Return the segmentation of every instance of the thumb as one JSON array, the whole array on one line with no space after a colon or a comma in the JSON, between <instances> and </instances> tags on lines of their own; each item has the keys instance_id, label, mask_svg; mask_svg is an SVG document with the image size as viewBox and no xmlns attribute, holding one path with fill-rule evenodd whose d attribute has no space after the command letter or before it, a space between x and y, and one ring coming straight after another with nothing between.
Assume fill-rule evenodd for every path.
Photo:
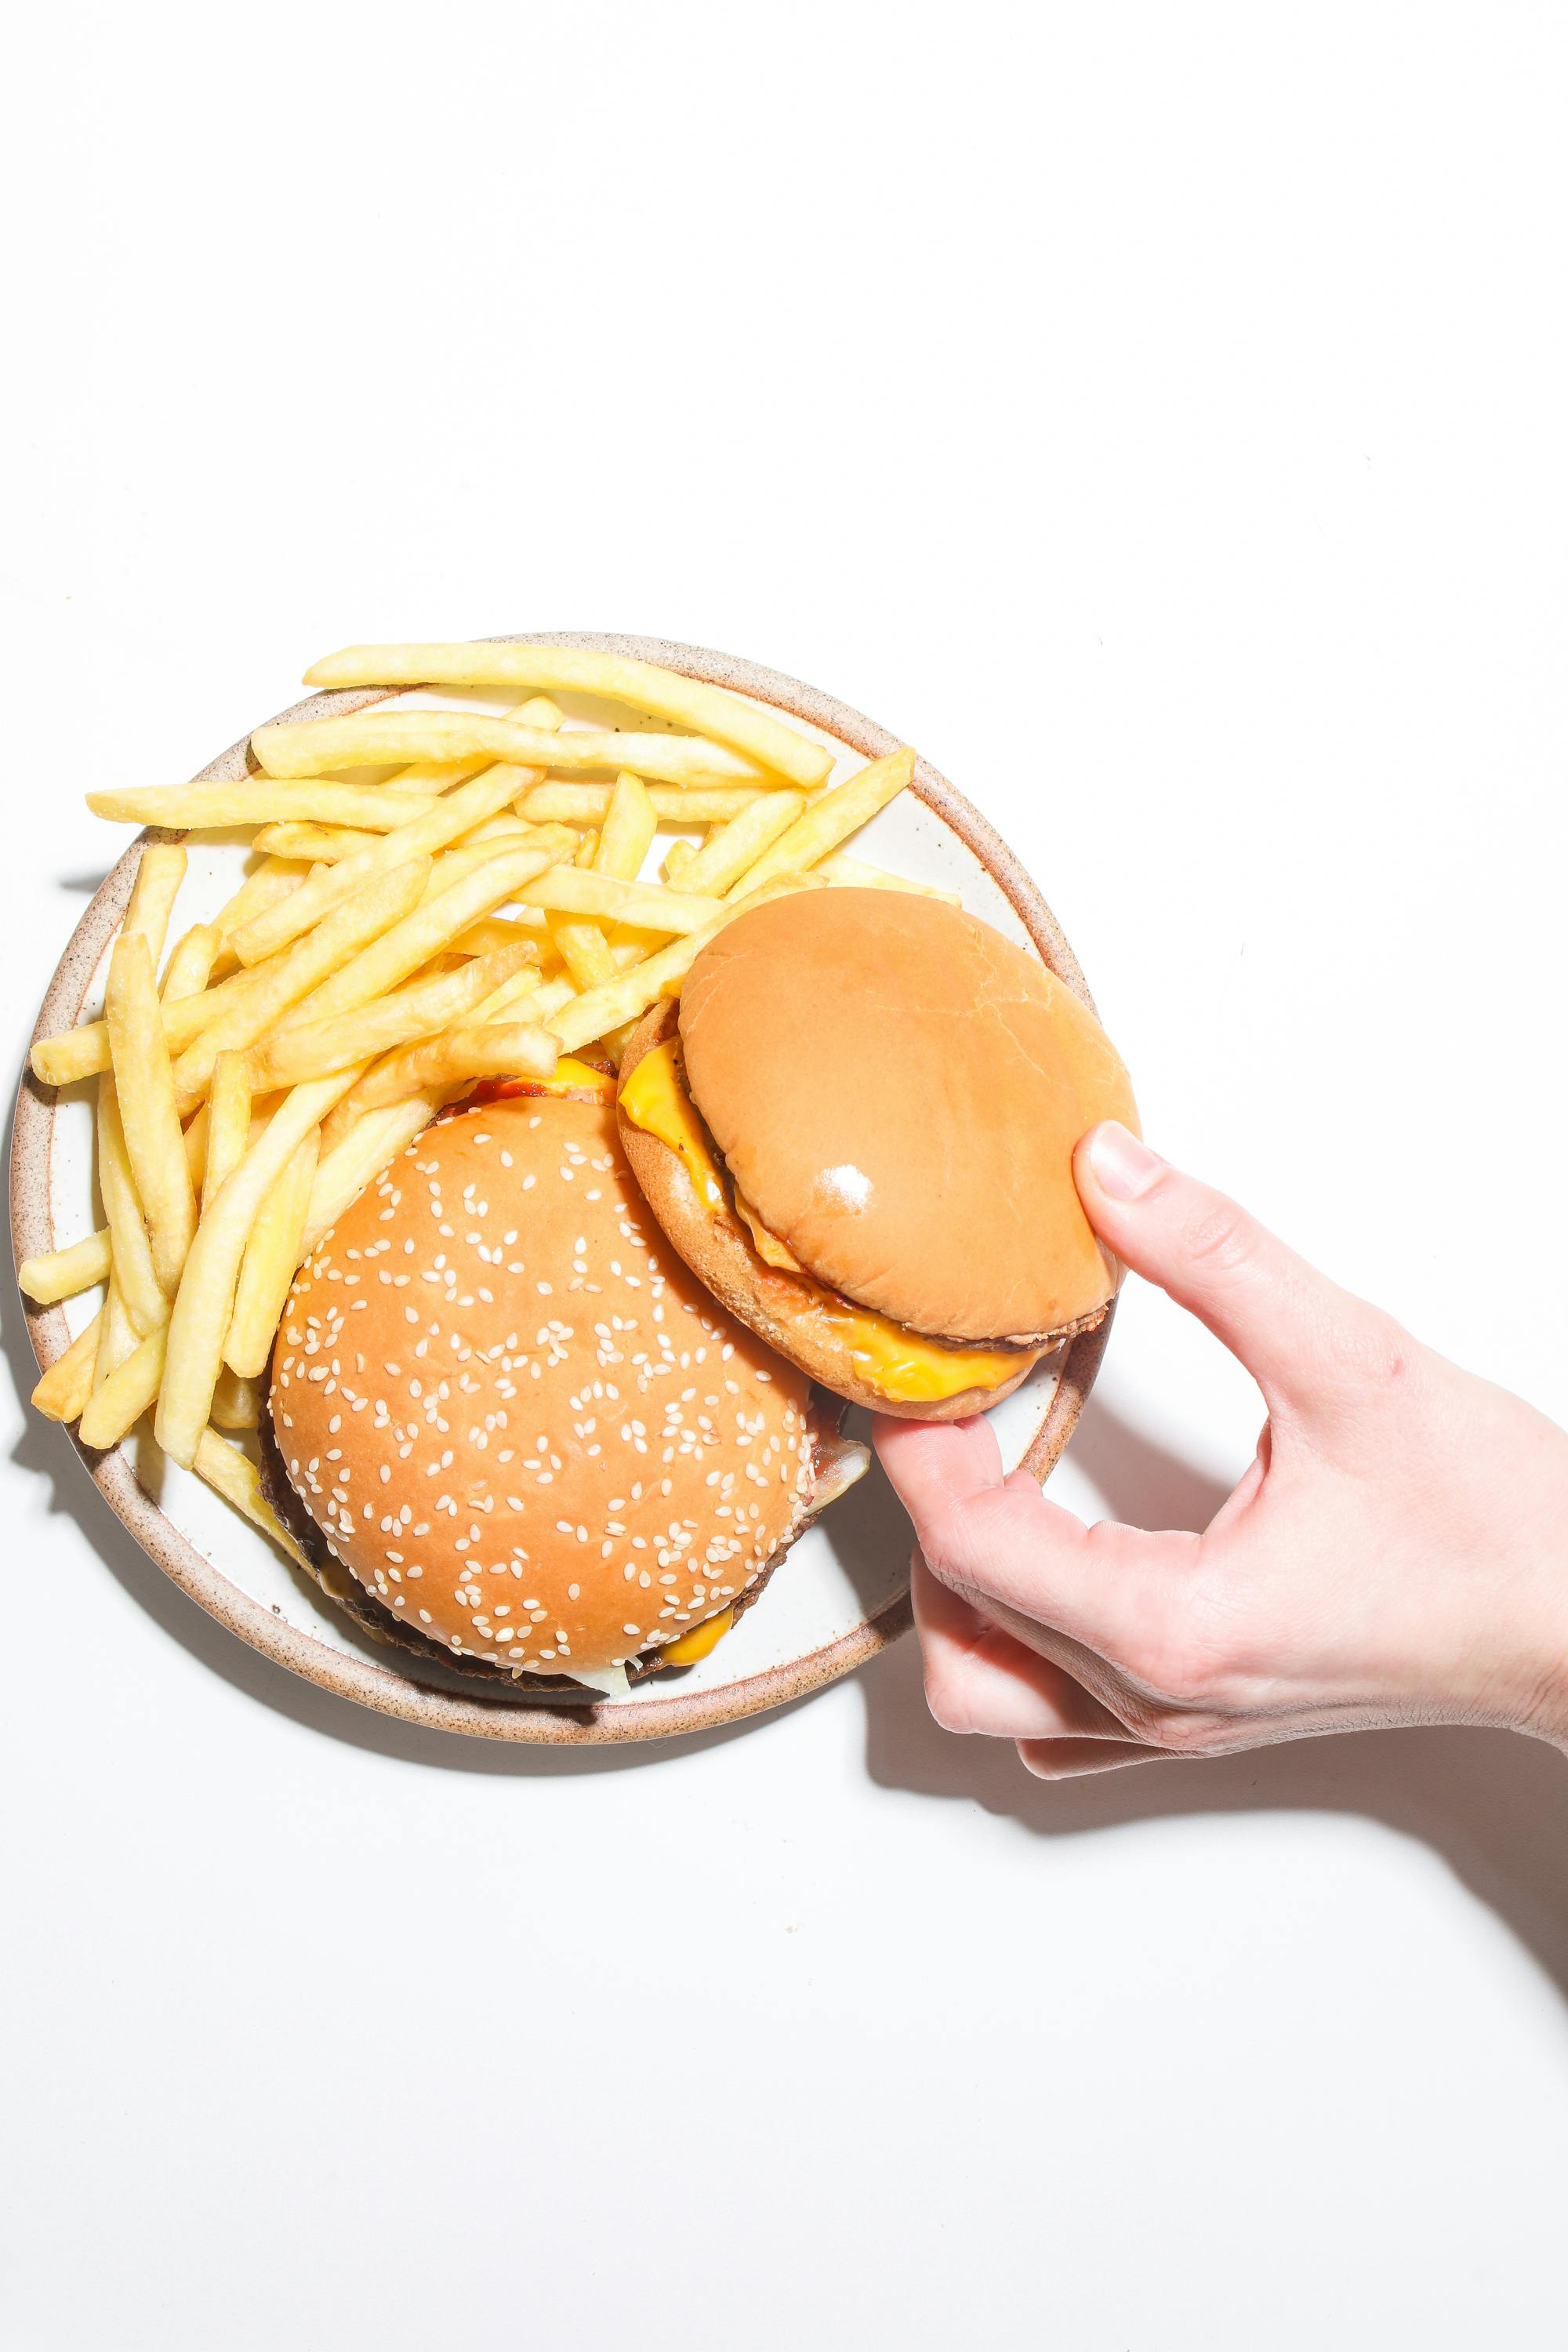
<instances>
[{"instance_id":1,"label":"thumb","mask_svg":"<svg viewBox=\"0 0 1568 2352\"><path fill-rule=\"evenodd\" d=\"M1338 1288L1232 1201L1174 1168L1119 1122L1107 1120L1090 1130L1077 1146L1073 1171L1083 1207L1097 1233L1121 1260L1203 1321L1254 1376L1269 1404L1307 1412L1342 1381L1348 1361L1366 1352L1355 1343L1375 1328L1391 1328L1376 1309Z\"/></svg>"}]
</instances>

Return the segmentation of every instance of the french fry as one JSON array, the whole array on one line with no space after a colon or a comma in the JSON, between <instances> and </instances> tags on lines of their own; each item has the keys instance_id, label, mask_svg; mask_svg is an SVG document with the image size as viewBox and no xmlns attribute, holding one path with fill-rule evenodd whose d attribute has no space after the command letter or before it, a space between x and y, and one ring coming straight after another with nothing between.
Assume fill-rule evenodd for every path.
<instances>
[{"instance_id":1,"label":"french fry","mask_svg":"<svg viewBox=\"0 0 1568 2352\"><path fill-rule=\"evenodd\" d=\"M167 1339L167 1326L159 1328L140 1341L130 1355L95 1386L81 1413L78 1434L83 1444L100 1451L116 1445L153 1402L163 1378Z\"/></svg>"},{"instance_id":2,"label":"french fry","mask_svg":"<svg viewBox=\"0 0 1568 2352\"><path fill-rule=\"evenodd\" d=\"M681 860L669 886L680 892L705 893L722 898L748 875L766 851L795 824L806 805L805 795L795 792L779 792L756 802L724 826L711 833L703 845Z\"/></svg>"},{"instance_id":3,"label":"french fry","mask_svg":"<svg viewBox=\"0 0 1568 2352\"><path fill-rule=\"evenodd\" d=\"M61 1423L77 1421L89 1402L92 1388L94 1369L105 1312L100 1308L83 1330L39 1379L31 1394L31 1404L44 1415Z\"/></svg>"},{"instance_id":4,"label":"french fry","mask_svg":"<svg viewBox=\"0 0 1568 2352\"><path fill-rule=\"evenodd\" d=\"M161 986L161 1000L165 1006L184 999L197 997L205 990L224 943L216 925L196 924L183 935L171 953Z\"/></svg>"},{"instance_id":5,"label":"french fry","mask_svg":"<svg viewBox=\"0 0 1568 2352\"><path fill-rule=\"evenodd\" d=\"M383 835L374 845L327 866L289 898L253 918L230 934L230 945L242 962L249 966L281 950L318 922L372 877L419 856L430 856L489 817L495 815L514 798L513 779L526 772L505 767L492 768L449 793L434 800L422 816Z\"/></svg>"},{"instance_id":6,"label":"french fry","mask_svg":"<svg viewBox=\"0 0 1568 2352\"><path fill-rule=\"evenodd\" d=\"M962 895L906 877L834 852L818 859L813 870L822 875L835 887L890 890L932 898L956 907L962 905Z\"/></svg>"},{"instance_id":7,"label":"french fry","mask_svg":"<svg viewBox=\"0 0 1568 2352\"><path fill-rule=\"evenodd\" d=\"M727 894L731 898L745 894L781 876L805 871L871 818L909 783L913 772L915 753L906 747L863 768L842 783L819 795Z\"/></svg>"},{"instance_id":8,"label":"french fry","mask_svg":"<svg viewBox=\"0 0 1568 2352\"><path fill-rule=\"evenodd\" d=\"M99 1333L92 1380L94 1392L109 1377L133 1351L140 1340L130 1318L117 1276L111 1269L104 1307L99 1320Z\"/></svg>"},{"instance_id":9,"label":"french fry","mask_svg":"<svg viewBox=\"0 0 1568 2352\"><path fill-rule=\"evenodd\" d=\"M352 646L317 662L306 674L307 683L321 686L419 684L523 686L583 692L687 726L758 764L808 788L823 782L834 764L832 752L799 735L773 717L725 690L630 656L554 646L478 643Z\"/></svg>"},{"instance_id":10,"label":"french fry","mask_svg":"<svg viewBox=\"0 0 1568 2352\"><path fill-rule=\"evenodd\" d=\"M268 1536L298 1565L309 1570L310 1563L262 1494L258 1471L245 1454L220 1436L214 1428L204 1428L195 1443L190 1467Z\"/></svg>"},{"instance_id":11,"label":"french fry","mask_svg":"<svg viewBox=\"0 0 1568 2352\"><path fill-rule=\"evenodd\" d=\"M421 904L321 983L289 1013L284 1026L296 1027L353 1010L395 987L473 923L512 897L521 884L532 878L549 864L547 854L530 847L500 854L438 896ZM386 877L370 887L383 887Z\"/></svg>"},{"instance_id":12,"label":"french fry","mask_svg":"<svg viewBox=\"0 0 1568 2352\"><path fill-rule=\"evenodd\" d=\"M657 830L658 817L648 790L638 776L625 771L616 779L603 822L593 865L598 872L634 882L639 875Z\"/></svg>"},{"instance_id":13,"label":"french fry","mask_svg":"<svg viewBox=\"0 0 1568 2352\"><path fill-rule=\"evenodd\" d=\"M374 1088L373 1101L383 1106L420 1091L411 1065L417 1045L389 1054L373 1066L352 1093L336 1105L322 1128L322 1154L333 1153L353 1127L367 1111L366 1089ZM542 984L536 970L522 970L500 983L492 992L473 1004L463 1025L472 1027L491 1024L523 1000L531 1022L542 1024L576 992L567 982ZM489 959L468 967L468 973L478 973L500 959Z\"/></svg>"},{"instance_id":14,"label":"french fry","mask_svg":"<svg viewBox=\"0 0 1568 2352\"><path fill-rule=\"evenodd\" d=\"M312 1189L305 1233L300 1243L300 1260L301 1265L364 1189L393 1161L432 1119L440 1107L439 1094L416 1094L355 1117L331 1149L323 1150Z\"/></svg>"},{"instance_id":15,"label":"french fry","mask_svg":"<svg viewBox=\"0 0 1568 2352\"><path fill-rule=\"evenodd\" d=\"M145 941L154 974L162 959L170 913L187 869L186 851L177 845L148 844L142 850L131 898L121 929L121 937L139 936Z\"/></svg>"},{"instance_id":16,"label":"french fry","mask_svg":"<svg viewBox=\"0 0 1568 2352\"><path fill-rule=\"evenodd\" d=\"M443 793L481 772L490 763L489 754L479 753L459 760L424 761L399 769L391 780L398 791L430 795ZM521 724L548 728L560 727L563 715L552 702L540 696L505 714Z\"/></svg>"},{"instance_id":17,"label":"french fry","mask_svg":"<svg viewBox=\"0 0 1568 2352\"><path fill-rule=\"evenodd\" d=\"M17 1269L17 1283L23 1293L40 1305L55 1304L108 1278L111 1262L110 1237L107 1227L72 1246L24 1260Z\"/></svg>"},{"instance_id":18,"label":"french fry","mask_svg":"<svg viewBox=\"0 0 1568 2352\"><path fill-rule=\"evenodd\" d=\"M663 859L661 872L667 887L678 887L680 877L698 854L699 845L685 839L679 838L669 844Z\"/></svg>"},{"instance_id":19,"label":"french fry","mask_svg":"<svg viewBox=\"0 0 1568 2352\"><path fill-rule=\"evenodd\" d=\"M36 1044L29 1056L34 1073L42 1082L58 1087L110 1069L110 1056L108 1022L101 1020L84 1024ZM200 993L160 1006L161 1026L171 1053L181 1053L208 1026L231 1011L249 991L262 982L262 969L242 972Z\"/></svg>"},{"instance_id":20,"label":"french fry","mask_svg":"<svg viewBox=\"0 0 1568 2352\"><path fill-rule=\"evenodd\" d=\"M202 1218L189 1253L170 1322L166 1369L155 1422L155 1435L163 1451L183 1466L191 1467L210 1413L245 1248L258 1209L301 1142L361 1074L353 1070L291 1091Z\"/></svg>"},{"instance_id":21,"label":"french fry","mask_svg":"<svg viewBox=\"0 0 1568 2352\"><path fill-rule=\"evenodd\" d=\"M716 916L721 900L667 890L662 885L622 881L608 874L558 864L518 888L519 901L553 912L583 915L670 935L698 929Z\"/></svg>"},{"instance_id":22,"label":"french fry","mask_svg":"<svg viewBox=\"0 0 1568 2352\"><path fill-rule=\"evenodd\" d=\"M309 1134L292 1155L280 1178L260 1207L247 1243L224 1351L230 1372L248 1381L265 1372L273 1339L299 1261L320 1153L320 1129Z\"/></svg>"},{"instance_id":23,"label":"french fry","mask_svg":"<svg viewBox=\"0 0 1568 2352\"><path fill-rule=\"evenodd\" d=\"M495 759L552 771L627 768L640 775L670 783L757 782L763 772L754 762L715 742L697 737L571 729L557 734L479 713L425 709L390 711L373 709L343 718L265 726L252 732L250 747L266 777L316 780L313 790L331 791L318 780L342 769L413 760L460 759L483 751ZM183 816L137 817L137 821L184 824L192 820ZM96 794L89 801L146 799L143 795ZM347 814L326 822L365 822ZM195 791L215 792L225 788L207 785Z\"/></svg>"},{"instance_id":24,"label":"french fry","mask_svg":"<svg viewBox=\"0 0 1568 2352\"><path fill-rule=\"evenodd\" d=\"M586 989L601 985L613 977L616 970L601 924L589 919L562 915L548 917L550 935L561 959L577 989Z\"/></svg>"},{"instance_id":25,"label":"french fry","mask_svg":"<svg viewBox=\"0 0 1568 2352\"><path fill-rule=\"evenodd\" d=\"M361 962L371 944L397 934L401 921L417 903L429 871L428 858L416 858L370 879L333 910L313 929L269 964L256 969L268 977L247 991L234 1009L205 1029L180 1056L173 1074L181 1112L188 1113L205 1092L218 1052L250 1045L280 1016Z\"/></svg>"},{"instance_id":26,"label":"french fry","mask_svg":"<svg viewBox=\"0 0 1568 2352\"><path fill-rule=\"evenodd\" d=\"M488 917L473 922L449 942L451 951L464 956L483 957L528 941L538 954L542 937L548 932L547 918L541 910L528 909L511 917Z\"/></svg>"},{"instance_id":27,"label":"french fry","mask_svg":"<svg viewBox=\"0 0 1568 2352\"><path fill-rule=\"evenodd\" d=\"M144 933L126 931L116 942L110 960L105 1003L113 1075L126 1150L145 1219L154 1268L163 1289L172 1297L196 1224L195 1202L175 1102L172 1065L163 1031L149 942Z\"/></svg>"},{"instance_id":28,"label":"french fry","mask_svg":"<svg viewBox=\"0 0 1568 2352\"><path fill-rule=\"evenodd\" d=\"M538 954L532 940L477 959L457 971L413 985L334 1018L283 1031L252 1047L248 1065L258 1090L295 1085L387 1052L401 1045L454 1024Z\"/></svg>"},{"instance_id":29,"label":"french fry","mask_svg":"<svg viewBox=\"0 0 1568 2352\"><path fill-rule=\"evenodd\" d=\"M652 807L660 822L706 824L729 821L757 799L768 796L768 786L674 787L655 783L647 787ZM614 787L604 783L545 782L521 796L517 814L533 823L602 824L608 811Z\"/></svg>"},{"instance_id":30,"label":"french fry","mask_svg":"<svg viewBox=\"0 0 1568 2352\"><path fill-rule=\"evenodd\" d=\"M281 899L303 885L305 876L299 864L284 857L268 855L213 919L213 925L223 940L254 914Z\"/></svg>"},{"instance_id":31,"label":"french fry","mask_svg":"<svg viewBox=\"0 0 1568 2352\"><path fill-rule=\"evenodd\" d=\"M466 1080L494 1076L547 1077L553 1073L557 1057L554 1038L541 1025L504 1021L450 1029L411 1047L395 1057L397 1066L373 1071L360 1081L356 1093L363 1108L376 1108L413 1092L438 1092Z\"/></svg>"},{"instance_id":32,"label":"french fry","mask_svg":"<svg viewBox=\"0 0 1568 2352\"><path fill-rule=\"evenodd\" d=\"M111 1240L113 1279L137 1338L144 1337L167 1318L170 1308L156 1271L126 1143L114 1079L107 1071L100 1081L97 1116L98 1181Z\"/></svg>"},{"instance_id":33,"label":"french fry","mask_svg":"<svg viewBox=\"0 0 1568 2352\"><path fill-rule=\"evenodd\" d=\"M546 1022L564 1053L572 1053L624 1024L665 994L674 992L700 949L731 920L753 907L802 887L826 887L808 875L784 876L735 904L725 903L724 912L703 929L672 941L667 948L622 971L612 983L584 992Z\"/></svg>"},{"instance_id":34,"label":"french fry","mask_svg":"<svg viewBox=\"0 0 1568 2352\"><path fill-rule=\"evenodd\" d=\"M334 783L318 778L299 782L280 782L261 775L237 782L104 790L87 794L87 803L95 814L111 822L205 830L290 819L361 827L374 832L390 831L418 817L428 804L419 794L399 793L392 788Z\"/></svg>"},{"instance_id":35,"label":"french fry","mask_svg":"<svg viewBox=\"0 0 1568 2352\"><path fill-rule=\"evenodd\" d=\"M249 1149L252 1092L248 1057L245 1050L232 1049L219 1053L214 1065L206 1106L207 1120L200 1200L204 1213L214 1203L229 1174Z\"/></svg>"},{"instance_id":36,"label":"french fry","mask_svg":"<svg viewBox=\"0 0 1568 2352\"><path fill-rule=\"evenodd\" d=\"M283 820L262 826L254 836L253 846L280 859L331 863L359 852L378 837L358 827L326 825L301 821Z\"/></svg>"},{"instance_id":37,"label":"french fry","mask_svg":"<svg viewBox=\"0 0 1568 2352\"><path fill-rule=\"evenodd\" d=\"M260 1397L256 1382L235 1373L226 1365L220 1372L215 1391L210 1418L216 1429L241 1430L258 1427L260 1418Z\"/></svg>"}]
</instances>

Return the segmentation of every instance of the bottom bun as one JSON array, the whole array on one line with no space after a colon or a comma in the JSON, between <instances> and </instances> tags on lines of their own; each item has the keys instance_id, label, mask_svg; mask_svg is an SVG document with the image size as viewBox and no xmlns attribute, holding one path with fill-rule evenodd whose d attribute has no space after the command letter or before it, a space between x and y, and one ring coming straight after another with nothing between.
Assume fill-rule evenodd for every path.
<instances>
[{"instance_id":1,"label":"bottom bun","mask_svg":"<svg viewBox=\"0 0 1568 2352\"><path fill-rule=\"evenodd\" d=\"M727 1311L819 1385L879 1415L939 1422L973 1418L1013 1393L1044 1357L1105 1320L1106 1307L1051 1334L1037 1347L1017 1349L1018 1370L994 1387L973 1387L937 1400L910 1401L893 1399L862 1377L848 1341L816 1312L800 1281L764 1264L734 1215L712 1212L703 1203L679 1155L663 1141L618 1113L621 1148L658 1223L681 1258ZM645 1055L678 1034L679 1006L668 1001L649 1012L628 1042L620 1070L623 1084Z\"/></svg>"}]
</instances>

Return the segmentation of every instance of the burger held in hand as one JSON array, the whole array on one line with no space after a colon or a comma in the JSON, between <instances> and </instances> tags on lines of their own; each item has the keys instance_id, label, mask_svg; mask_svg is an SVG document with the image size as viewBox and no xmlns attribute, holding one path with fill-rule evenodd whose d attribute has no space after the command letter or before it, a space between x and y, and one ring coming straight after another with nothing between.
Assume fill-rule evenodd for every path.
<instances>
[{"instance_id":1,"label":"burger held in hand","mask_svg":"<svg viewBox=\"0 0 1568 2352\"><path fill-rule=\"evenodd\" d=\"M712 1649L816 1512L865 1467L865 1449L840 1442L801 1372L731 1318L666 1247L628 1174L606 1101L524 1091L437 1121L357 1201L298 1275L275 1343L270 1395L271 1484L327 1590L375 1634L478 1676L569 1694L576 1684L605 1692Z\"/></svg>"},{"instance_id":2,"label":"burger held in hand","mask_svg":"<svg viewBox=\"0 0 1568 2352\"><path fill-rule=\"evenodd\" d=\"M778 899L735 920L700 951L678 1003L655 1007L635 1031L623 1060L618 1099L622 1141L641 1191L675 1250L734 1318L813 1381L881 1413L931 1420L966 1418L1007 1396L1044 1355L1104 1319L1121 1273L1090 1228L1073 1185L1074 1145L1100 1119L1138 1125L1128 1074L1094 1015L1063 981L992 929L939 899L889 891L835 888Z\"/></svg>"}]
</instances>

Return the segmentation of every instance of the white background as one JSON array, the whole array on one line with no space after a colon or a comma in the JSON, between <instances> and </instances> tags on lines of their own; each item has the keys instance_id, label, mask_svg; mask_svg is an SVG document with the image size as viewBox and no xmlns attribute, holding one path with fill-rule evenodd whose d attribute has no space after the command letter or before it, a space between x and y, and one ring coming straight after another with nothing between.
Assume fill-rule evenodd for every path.
<instances>
[{"instance_id":1,"label":"white background","mask_svg":"<svg viewBox=\"0 0 1568 2352\"><path fill-rule=\"evenodd\" d=\"M746 653L822 685L908 735L1002 824L1062 916L1134 1073L1149 1132L1446 1349L1565 1414L1561 1011L1568 449L1568 34L1552 6L700 5L176 8L32 10L9 47L5 843L0 881L10 1067L53 962L119 841L80 808L93 784L177 781L293 696L305 660L345 640L569 626L642 630ZM924 1717L913 1650L774 1720L666 1752L560 1759L410 1735L293 1682L210 1627L130 1546L53 1432L5 1400L5 1895L0 2338L7 2352L518 2344L975 2346L1159 2352L1542 2343L1561 2334L1568 1958L1568 1765L1506 1735L1408 1731L1051 1789ZM1058 1492L1082 1509L1195 1524L1249 1454L1259 1409L1245 1380L1159 1298L1134 1293Z\"/></svg>"}]
</instances>

